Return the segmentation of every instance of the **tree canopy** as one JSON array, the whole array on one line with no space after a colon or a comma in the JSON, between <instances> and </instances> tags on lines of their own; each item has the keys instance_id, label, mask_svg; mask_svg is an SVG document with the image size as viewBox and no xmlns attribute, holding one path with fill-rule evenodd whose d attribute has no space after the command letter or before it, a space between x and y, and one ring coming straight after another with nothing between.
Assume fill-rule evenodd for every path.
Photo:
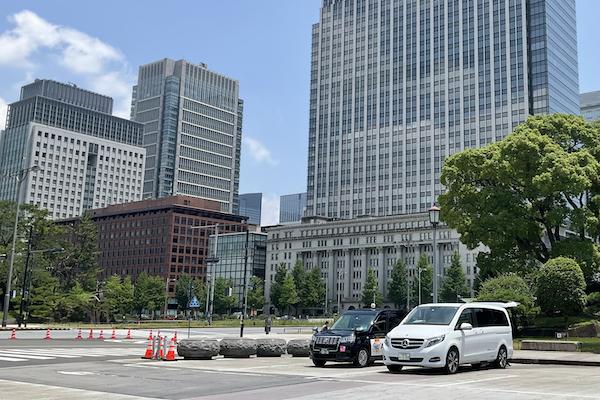
<instances>
[{"instance_id":1,"label":"tree canopy","mask_svg":"<svg viewBox=\"0 0 600 400\"><path fill-rule=\"evenodd\" d=\"M452 256L450 267L448 269L441 286L440 293L440 299L444 302L458 302L461 297L466 297L469 293L469 289L467 286L464 272L458 252L455 251Z\"/></svg>"},{"instance_id":2,"label":"tree canopy","mask_svg":"<svg viewBox=\"0 0 600 400\"><path fill-rule=\"evenodd\" d=\"M553 114L545 116L532 116L502 140L481 148L469 149L451 156L445 162L441 177L447 191L439 197L443 221L460 233L462 242L472 249L483 243L489 250L489 254L481 253L478 262L483 277L509 271L530 272L551 258L562 255L571 257L579 261L589 282L600 267L600 258L593 242L600 235L600 131L598 126L587 123L580 117L572 115ZM567 238L564 227L575 233ZM591 250L582 254L581 247Z\"/></svg>"},{"instance_id":3,"label":"tree canopy","mask_svg":"<svg viewBox=\"0 0 600 400\"><path fill-rule=\"evenodd\" d=\"M502 274L496 277L488 279L481 284L477 298L478 301L504 302L509 302L513 301L519 303L518 309L521 314L530 314L534 309L534 298L530 287L523 278L513 273Z\"/></svg>"},{"instance_id":4,"label":"tree canopy","mask_svg":"<svg viewBox=\"0 0 600 400\"><path fill-rule=\"evenodd\" d=\"M283 284L287 275L287 267L283 263L276 266L275 274L273 282L271 286L270 294L270 298L272 305L276 308L280 310L283 308L280 302Z\"/></svg>"},{"instance_id":5,"label":"tree canopy","mask_svg":"<svg viewBox=\"0 0 600 400\"><path fill-rule=\"evenodd\" d=\"M542 312L548 315L553 315L557 314L567 317L581 312L586 303L585 286L585 282L581 269L575 260L563 257L559 257L550 260L539 270L537 281L537 300Z\"/></svg>"},{"instance_id":6,"label":"tree canopy","mask_svg":"<svg viewBox=\"0 0 600 400\"><path fill-rule=\"evenodd\" d=\"M381 307L383 302L383 296L379 289L376 274L373 269L369 268L366 279L363 289L361 302L364 307L369 307L373 302L377 306Z\"/></svg>"},{"instance_id":7,"label":"tree canopy","mask_svg":"<svg viewBox=\"0 0 600 400\"><path fill-rule=\"evenodd\" d=\"M259 309L263 308L265 299L264 294L264 281L260 277L256 276L252 276L250 279L249 288L248 286L247 303L249 308L254 309Z\"/></svg>"},{"instance_id":8,"label":"tree canopy","mask_svg":"<svg viewBox=\"0 0 600 400\"><path fill-rule=\"evenodd\" d=\"M388 283L388 294L389 298L394 304L397 309L404 308L406 305L408 291L407 278L407 271L405 263L399 258L394 265L391 275L391 278Z\"/></svg>"}]
</instances>

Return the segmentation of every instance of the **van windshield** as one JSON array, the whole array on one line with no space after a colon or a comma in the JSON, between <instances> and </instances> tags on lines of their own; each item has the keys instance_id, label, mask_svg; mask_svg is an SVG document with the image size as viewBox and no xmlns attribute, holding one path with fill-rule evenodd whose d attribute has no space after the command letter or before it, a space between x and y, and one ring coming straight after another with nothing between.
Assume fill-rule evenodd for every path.
<instances>
[{"instance_id":1,"label":"van windshield","mask_svg":"<svg viewBox=\"0 0 600 400\"><path fill-rule=\"evenodd\" d=\"M419 306L412 310L406 319L402 324L405 325L449 325L457 311L459 307L437 306Z\"/></svg>"},{"instance_id":2,"label":"van windshield","mask_svg":"<svg viewBox=\"0 0 600 400\"><path fill-rule=\"evenodd\" d=\"M346 313L341 316L331 327L332 330L346 330L351 331L355 330L362 331L366 331L371 326L376 315L376 313Z\"/></svg>"}]
</instances>

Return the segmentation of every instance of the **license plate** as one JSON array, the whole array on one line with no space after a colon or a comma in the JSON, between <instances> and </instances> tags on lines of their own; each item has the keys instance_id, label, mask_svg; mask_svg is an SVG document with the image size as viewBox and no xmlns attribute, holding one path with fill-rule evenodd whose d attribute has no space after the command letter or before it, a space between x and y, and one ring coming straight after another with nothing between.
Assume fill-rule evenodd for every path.
<instances>
[{"instance_id":1,"label":"license plate","mask_svg":"<svg viewBox=\"0 0 600 400\"><path fill-rule=\"evenodd\" d=\"M406 354L400 353L402 354L399 354L397 358L399 359L397 360L405 361L410 360L410 354Z\"/></svg>"},{"instance_id":2,"label":"license plate","mask_svg":"<svg viewBox=\"0 0 600 400\"><path fill-rule=\"evenodd\" d=\"M329 350L327 349L322 348L321 350L320 348L320 354L324 354L325 355L329 354Z\"/></svg>"}]
</instances>

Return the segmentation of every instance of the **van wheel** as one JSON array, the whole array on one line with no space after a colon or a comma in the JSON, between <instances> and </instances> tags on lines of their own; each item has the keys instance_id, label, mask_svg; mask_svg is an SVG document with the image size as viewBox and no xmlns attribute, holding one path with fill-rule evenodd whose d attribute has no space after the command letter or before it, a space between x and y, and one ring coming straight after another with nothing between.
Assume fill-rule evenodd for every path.
<instances>
[{"instance_id":1,"label":"van wheel","mask_svg":"<svg viewBox=\"0 0 600 400\"><path fill-rule=\"evenodd\" d=\"M314 366L319 367L324 367L326 363L326 361L325 360L313 359L312 360Z\"/></svg>"},{"instance_id":2,"label":"van wheel","mask_svg":"<svg viewBox=\"0 0 600 400\"><path fill-rule=\"evenodd\" d=\"M359 368L366 367L369 363L370 359L368 350L365 348L361 348L355 357L353 362L354 366L361 367Z\"/></svg>"},{"instance_id":3,"label":"van wheel","mask_svg":"<svg viewBox=\"0 0 600 400\"><path fill-rule=\"evenodd\" d=\"M403 366L401 365L387 365L387 368L389 372L393 374L400 373L403 368Z\"/></svg>"},{"instance_id":4,"label":"van wheel","mask_svg":"<svg viewBox=\"0 0 600 400\"><path fill-rule=\"evenodd\" d=\"M505 346L501 346L498 352L497 358L495 359L494 365L496 368L505 369L508 363L508 358L507 351Z\"/></svg>"},{"instance_id":5,"label":"van wheel","mask_svg":"<svg viewBox=\"0 0 600 400\"><path fill-rule=\"evenodd\" d=\"M459 363L459 354L457 349L453 347L448 351L446 359L446 363L444 368L446 373L449 374L454 374L458 371Z\"/></svg>"}]
</instances>

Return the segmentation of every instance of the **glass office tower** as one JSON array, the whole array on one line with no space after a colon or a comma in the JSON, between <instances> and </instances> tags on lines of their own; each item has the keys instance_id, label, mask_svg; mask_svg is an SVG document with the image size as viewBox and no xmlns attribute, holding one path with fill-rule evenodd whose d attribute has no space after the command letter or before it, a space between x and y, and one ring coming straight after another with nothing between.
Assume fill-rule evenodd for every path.
<instances>
[{"instance_id":1,"label":"glass office tower","mask_svg":"<svg viewBox=\"0 0 600 400\"><path fill-rule=\"evenodd\" d=\"M421 212L427 210L443 190L439 180L443 162L449 155L468 148L483 146L503 138L530 115L560 112L579 114L575 0L323 0L319 22L313 26L310 95L309 140L306 214L338 218L351 218L363 215L377 216Z\"/></svg>"},{"instance_id":2,"label":"glass office tower","mask_svg":"<svg viewBox=\"0 0 600 400\"><path fill-rule=\"evenodd\" d=\"M235 80L209 70L205 64L193 64L183 60L164 59L156 62L140 66L137 85L133 89L133 97L131 114L134 120L144 125L144 146L147 152L147 158L144 185L144 198L156 198L180 194L220 201L223 211L237 213L238 209L239 172L243 103L239 96L239 82Z\"/></svg>"},{"instance_id":3,"label":"glass office tower","mask_svg":"<svg viewBox=\"0 0 600 400\"><path fill-rule=\"evenodd\" d=\"M246 217L248 217L248 223L255 225L260 225L261 221L262 207L262 193L249 193L245 194L239 194L239 215Z\"/></svg>"},{"instance_id":4,"label":"glass office tower","mask_svg":"<svg viewBox=\"0 0 600 400\"><path fill-rule=\"evenodd\" d=\"M285 223L300 222L306 207L306 192L299 193L284 195L280 196L279 223Z\"/></svg>"}]
</instances>

